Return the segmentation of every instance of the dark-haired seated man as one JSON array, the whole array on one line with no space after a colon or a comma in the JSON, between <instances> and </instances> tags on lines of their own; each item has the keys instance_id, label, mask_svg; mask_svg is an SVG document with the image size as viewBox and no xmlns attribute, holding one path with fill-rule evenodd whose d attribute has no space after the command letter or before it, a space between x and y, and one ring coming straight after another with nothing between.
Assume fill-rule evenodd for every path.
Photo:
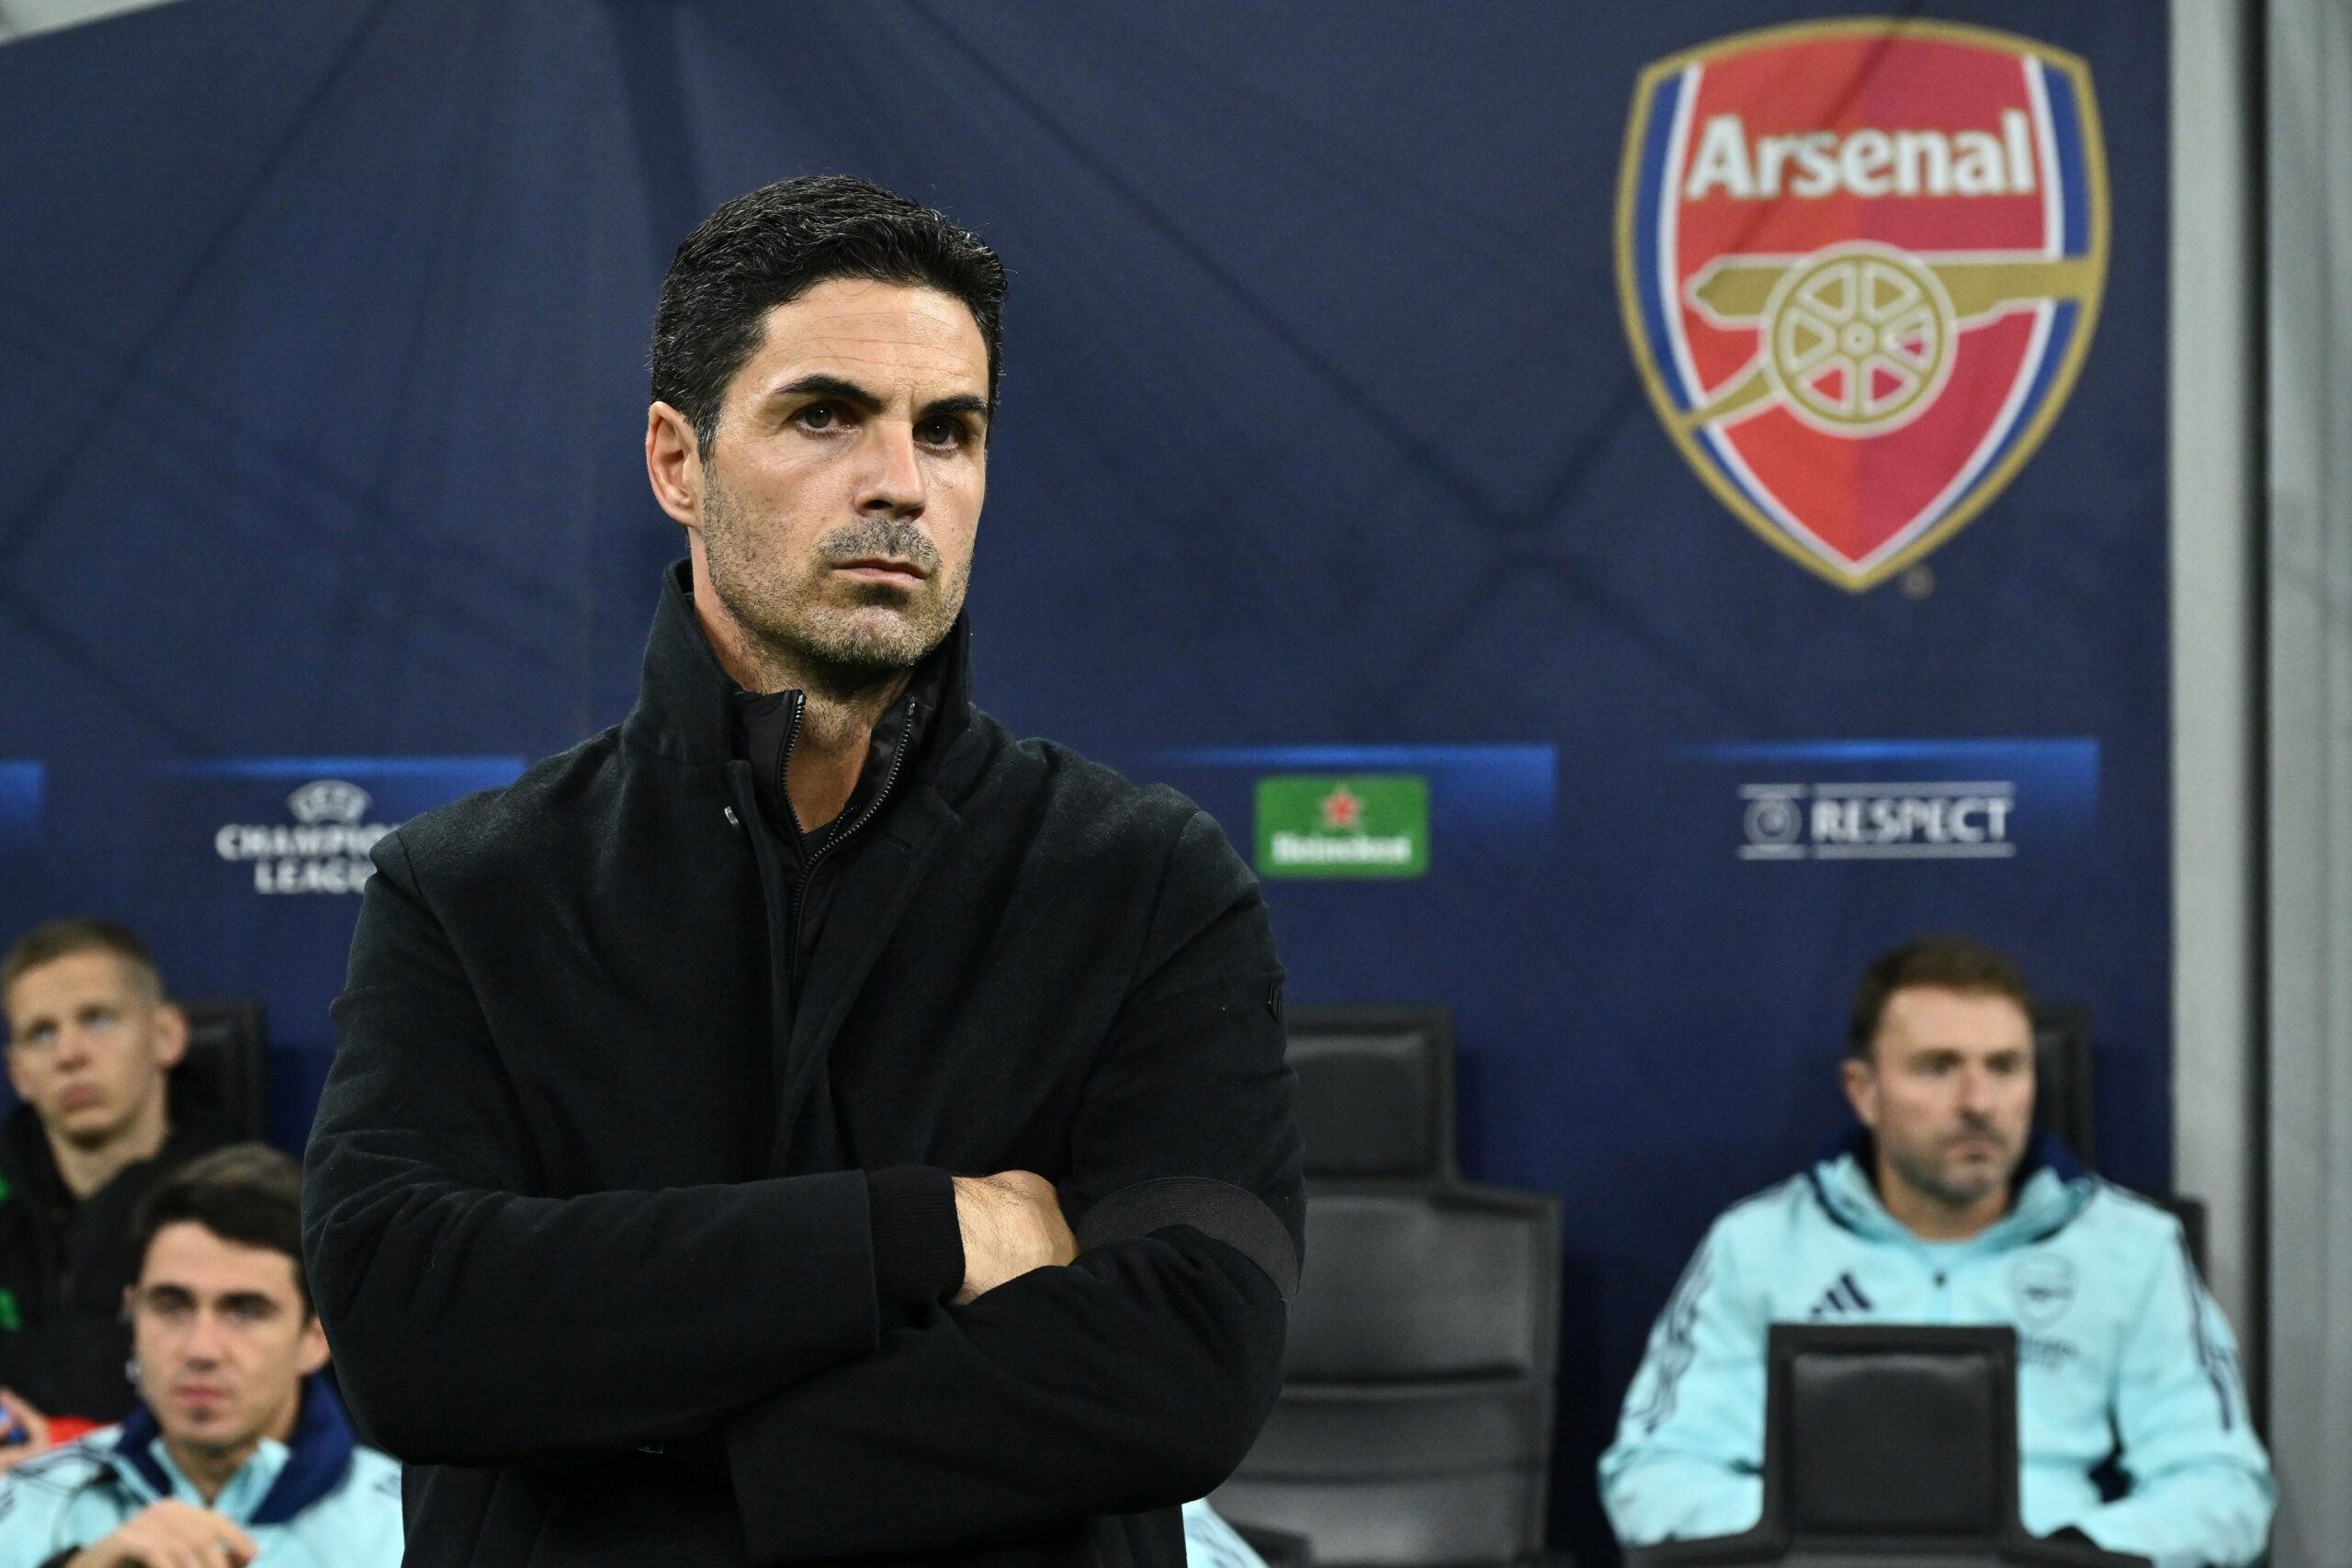
<instances>
[{"instance_id":1,"label":"dark-haired seated man","mask_svg":"<svg viewBox=\"0 0 2352 1568\"><path fill-rule=\"evenodd\" d=\"M1805 1172L1734 1207L1713 1224L1657 1321L1600 1474L1611 1524L1625 1545L1739 1533L1760 1515L1767 1329L1774 1322L2011 1325L2018 1334L2019 1507L2025 1528L2153 1559L2158 1568L2248 1564L2263 1555L2274 1499L2266 1453L2249 1424L2231 1329L2199 1280L2177 1221L2158 1207L2085 1173L2052 1140L2031 1134L2034 1085L2030 991L2016 964L1994 950L1958 937L1932 937L1887 952L1867 969L1856 995L1842 1082L1860 1124ZM2121 1474L2117 1496L2098 1478Z\"/></svg>"},{"instance_id":2,"label":"dark-haired seated man","mask_svg":"<svg viewBox=\"0 0 2352 1568\"><path fill-rule=\"evenodd\" d=\"M326 1340L309 1297L300 1259L300 1172L288 1157L262 1145L243 1143L197 1158L155 1186L141 1203L130 1233L139 1274L123 1304L133 1326L140 1401L127 1419L21 1463L0 1486L0 1568L241 1567L260 1555L277 1568L394 1568L403 1553L397 1463L356 1443L335 1393L317 1374L329 1358Z\"/></svg>"},{"instance_id":3,"label":"dark-haired seated man","mask_svg":"<svg viewBox=\"0 0 2352 1568\"><path fill-rule=\"evenodd\" d=\"M7 1021L6 1072L21 1104L0 1127L0 1471L46 1446L49 1415L112 1422L130 1411L133 1393L122 1372L130 1344L120 1304L136 1266L128 1239L135 1204L163 1174L222 1141L217 1129L173 1100L168 1075L187 1046L187 1020L168 999L156 963L138 936L110 921L73 918L48 922L25 934L0 961L0 998Z\"/></svg>"}]
</instances>

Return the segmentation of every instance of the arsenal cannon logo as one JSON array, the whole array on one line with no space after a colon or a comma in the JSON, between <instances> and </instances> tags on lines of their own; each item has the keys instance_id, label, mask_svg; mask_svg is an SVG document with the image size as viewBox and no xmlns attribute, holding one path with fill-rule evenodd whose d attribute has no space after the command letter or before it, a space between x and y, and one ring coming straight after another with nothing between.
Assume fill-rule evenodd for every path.
<instances>
[{"instance_id":1,"label":"arsenal cannon logo","mask_svg":"<svg viewBox=\"0 0 2352 1568\"><path fill-rule=\"evenodd\" d=\"M2077 58L2018 36L1904 17L1796 24L1734 36L1648 66L1635 93L1621 173L1616 233L1620 299L1636 364L1666 429L1709 489L1769 543L1834 582L1859 592L1916 560L1984 509L2034 452L2068 393L2090 341L2105 272L2109 234L2105 166L2087 67Z\"/></svg>"}]
</instances>

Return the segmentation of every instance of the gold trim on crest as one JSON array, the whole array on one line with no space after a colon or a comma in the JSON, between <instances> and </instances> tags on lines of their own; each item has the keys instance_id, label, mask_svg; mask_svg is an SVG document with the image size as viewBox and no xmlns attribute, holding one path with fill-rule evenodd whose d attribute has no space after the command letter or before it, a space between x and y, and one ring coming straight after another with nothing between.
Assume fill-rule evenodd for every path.
<instances>
[{"instance_id":1,"label":"gold trim on crest","mask_svg":"<svg viewBox=\"0 0 2352 1568\"><path fill-rule=\"evenodd\" d=\"M1958 23L1882 17L1801 22L1734 33L1651 62L1638 76L1623 151L1615 218L1616 269L1620 307L1635 366L1655 412L1689 465L1719 502L1775 549L1849 592L1867 592L1932 551L1991 504L2035 453L2071 394L2095 333L2109 255L2109 196L2102 131L2088 64L2081 57L2020 35ZM1698 441L1699 431L1778 395L1770 343L1750 371L1692 411L1677 408L1647 337L1634 256L1641 164L1660 85L1692 64L1774 44L1831 37L1940 39L2039 59L2045 68L2064 72L2074 88L2089 219L2087 254L2076 258L2004 257L1994 252L1917 256L1924 293L1937 296L1928 313L1944 332L2023 299L2075 300L2080 306L2080 321L2041 405L1996 464L1981 475L1963 499L1903 549L1864 570L1847 570L1806 547L1734 485ZM1785 299L1800 257L1722 259L1692 281L1693 302L1727 321L1760 319ZM1815 410L1812 421L1840 419L1837 409ZM1680 310L1683 301L1668 299L1665 310ZM1679 187L1660 198L1679 199Z\"/></svg>"}]
</instances>

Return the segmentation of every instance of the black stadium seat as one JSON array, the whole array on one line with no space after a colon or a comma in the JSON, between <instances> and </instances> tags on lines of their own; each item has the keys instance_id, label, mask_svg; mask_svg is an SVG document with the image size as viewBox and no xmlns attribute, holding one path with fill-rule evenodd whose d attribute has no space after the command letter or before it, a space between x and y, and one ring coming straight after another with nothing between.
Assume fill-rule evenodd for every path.
<instances>
[{"instance_id":1,"label":"black stadium seat","mask_svg":"<svg viewBox=\"0 0 2352 1568\"><path fill-rule=\"evenodd\" d=\"M189 1023L188 1051L172 1075L174 1102L218 1128L226 1141L260 1140L266 1132L266 1019L262 1004L253 998L216 998L178 1002Z\"/></svg>"},{"instance_id":2,"label":"black stadium seat","mask_svg":"<svg viewBox=\"0 0 2352 1568\"><path fill-rule=\"evenodd\" d=\"M1307 1176L1312 1179L1443 1181L1455 1177L1454 1037L1450 1011L1441 1006L1360 1006L1291 1009L1287 1059L1297 1076L1296 1115L1306 1142Z\"/></svg>"},{"instance_id":3,"label":"black stadium seat","mask_svg":"<svg viewBox=\"0 0 2352 1568\"><path fill-rule=\"evenodd\" d=\"M2144 1568L2143 1560L2027 1535L2018 1519L2015 1332L2008 1327L1780 1325L1769 1329L1763 1512L1756 1527L1738 1535L1631 1548L1625 1568L1743 1568L1749 1564L1873 1564L1887 1568Z\"/></svg>"},{"instance_id":4,"label":"black stadium seat","mask_svg":"<svg viewBox=\"0 0 2352 1568\"><path fill-rule=\"evenodd\" d=\"M2036 1083L2035 1126L2055 1136L2088 1169L2097 1170L2091 1032L2088 1010L2077 1003L2038 1004L2033 1011ZM2205 1272L2207 1257L2207 1210L2201 1200L2180 1193L2142 1193L2180 1221L2190 1256L2200 1274Z\"/></svg>"},{"instance_id":5,"label":"black stadium seat","mask_svg":"<svg viewBox=\"0 0 2352 1568\"><path fill-rule=\"evenodd\" d=\"M2055 1136L2088 1168L2096 1168L2096 1129L2092 1094L2090 1023L2087 1010L2077 1003L2037 1004L2032 1016L2035 1047L2036 1098L2034 1121L2036 1127Z\"/></svg>"},{"instance_id":6,"label":"black stadium seat","mask_svg":"<svg viewBox=\"0 0 2352 1568\"><path fill-rule=\"evenodd\" d=\"M1317 1565L1506 1562L1526 1559L1543 1549L1560 1288L1559 1208L1551 1197L1464 1182L1455 1178L1451 1021L1441 1009L1294 1009L1290 1027L1309 1172L1306 1274L1292 1310L1283 1396L1250 1455L1212 1501L1238 1525L1306 1536Z\"/></svg>"}]
</instances>

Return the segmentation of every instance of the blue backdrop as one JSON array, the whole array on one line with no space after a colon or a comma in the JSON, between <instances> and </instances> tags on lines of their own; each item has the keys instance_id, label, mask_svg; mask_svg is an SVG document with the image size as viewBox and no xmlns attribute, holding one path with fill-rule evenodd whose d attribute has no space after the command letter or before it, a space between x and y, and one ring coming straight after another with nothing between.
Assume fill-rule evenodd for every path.
<instances>
[{"instance_id":1,"label":"blue backdrop","mask_svg":"<svg viewBox=\"0 0 2352 1568\"><path fill-rule=\"evenodd\" d=\"M617 719L630 700L659 565L681 551L642 479L643 338L670 249L718 199L792 172L850 170L935 202L990 237L1013 269L1003 402L973 603L979 701L1007 721L1186 787L1248 843L1252 780L1272 773L1390 769L1431 779L1430 871L1420 879L1269 883L1295 999L1442 999L1460 1016L1465 1168L1566 1200L1567 1269L1555 1535L1605 1561L1589 1473L1649 1319L1711 1214L1792 1168L1840 1116L1830 1077L1850 978L1879 947L1925 928L1962 928L2014 948L2049 996L2086 1001L2096 1019L2101 1147L2110 1174L2152 1187L2169 1180L2164 8L2152 4L1945 4L1935 15L2020 30L2088 58L2108 135L2115 233L2104 311L2081 381L2038 457L1908 585L1849 595L1768 549L1701 487L1645 405L1618 320L1610 225L1626 108L1644 63L1736 29L1826 10L1799 4L1494 5L663 4L647 0L192 0L0 51L0 918L104 910L146 930L184 993L257 991L271 1009L276 1134L298 1143L322 1066L356 898L337 887L374 831ZM2016 853L1998 860L1897 862L1777 855L1791 818L1925 779L2006 786Z\"/></svg>"}]
</instances>

